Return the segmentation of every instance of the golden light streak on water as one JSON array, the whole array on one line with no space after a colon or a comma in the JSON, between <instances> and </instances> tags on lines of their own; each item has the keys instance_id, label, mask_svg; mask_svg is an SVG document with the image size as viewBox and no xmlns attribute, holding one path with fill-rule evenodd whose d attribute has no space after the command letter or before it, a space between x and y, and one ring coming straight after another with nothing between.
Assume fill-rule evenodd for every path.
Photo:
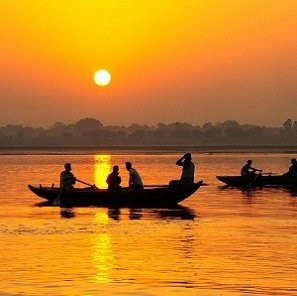
<instances>
[{"instance_id":1,"label":"golden light streak on water","mask_svg":"<svg viewBox=\"0 0 297 296\"><path fill-rule=\"evenodd\" d=\"M109 218L107 213L106 212L106 211L100 209L95 215L94 218L94 222L95 224L100 226L100 227L104 226L107 222L108 223Z\"/></svg>"},{"instance_id":2,"label":"golden light streak on water","mask_svg":"<svg viewBox=\"0 0 297 296\"><path fill-rule=\"evenodd\" d=\"M97 271L97 272L95 276L95 282L102 283L107 283L111 282L111 276L110 276L113 266L113 262L114 258L112 252L112 245L111 240L108 234L104 233L105 234L100 234L96 235L93 239L93 252L92 256L94 266Z\"/></svg>"},{"instance_id":3,"label":"golden light streak on water","mask_svg":"<svg viewBox=\"0 0 297 296\"><path fill-rule=\"evenodd\" d=\"M106 178L111 171L112 169L111 160L111 156L109 155L103 155L97 154L95 155L94 156L94 173L95 185L100 188L107 188Z\"/></svg>"},{"instance_id":4,"label":"golden light streak on water","mask_svg":"<svg viewBox=\"0 0 297 296\"><path fill-rule=\"evenodd\" d=\"M92 259L94 266L95 270L97 271L94 277L94 281L98 283L107 283L111 282L111 276L110 276L113 266L113 262L114 258L112 250L112 245L110 236L106 233L97 233L92 239L93 248L92 255ZM94 224L103 229L107 225L108 221L108 216L106 211L101 210L95 214L94 219Z\"/></svg>"}]
</instances>

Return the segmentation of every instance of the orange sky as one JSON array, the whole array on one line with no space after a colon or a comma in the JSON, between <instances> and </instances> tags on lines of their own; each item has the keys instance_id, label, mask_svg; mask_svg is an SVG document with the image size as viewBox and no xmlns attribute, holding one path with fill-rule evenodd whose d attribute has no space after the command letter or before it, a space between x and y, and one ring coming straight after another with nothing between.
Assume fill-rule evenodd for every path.
<instances>
[{"instance_id":1,"label":"orange sky","mask_svg":"<svg viewBox=\"0 0 297 296\"><path fill-rule=\"evenodd\" d=\"M95 1L68 0L25 0L0 0L0 96L1 110L0 125L11 123L47 127L58 121L73 123L82 118L89 117L101 120L104 125L127 125L134 123L154 125L158 123L185 122L200 124L210 121L214 123L230 119L245 123L279 126L288 118L297 119L297 0L145 0L99 0ZM108 69L112 75L112 83L104 88L96 86L93 81L93 73L100 68Z\"/></svg>"}]
</instances>

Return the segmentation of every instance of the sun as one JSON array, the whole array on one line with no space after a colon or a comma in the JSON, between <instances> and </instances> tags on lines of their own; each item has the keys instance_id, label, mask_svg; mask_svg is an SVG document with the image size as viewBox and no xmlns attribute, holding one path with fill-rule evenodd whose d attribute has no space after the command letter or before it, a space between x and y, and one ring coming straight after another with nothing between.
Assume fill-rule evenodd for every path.
<instances>
[{"instance_id":1,"label":"sun","mask_svg":"<svg viewBox=\"0 0 297 296\"><path fill-rule=\"evenodd\" d=\"M96 71L93 78L94 78L95 83L100 86L107 86L111 81L111 75L108 71L104 69L99 69L101 70Z\"/></svg>"}]
</instances>

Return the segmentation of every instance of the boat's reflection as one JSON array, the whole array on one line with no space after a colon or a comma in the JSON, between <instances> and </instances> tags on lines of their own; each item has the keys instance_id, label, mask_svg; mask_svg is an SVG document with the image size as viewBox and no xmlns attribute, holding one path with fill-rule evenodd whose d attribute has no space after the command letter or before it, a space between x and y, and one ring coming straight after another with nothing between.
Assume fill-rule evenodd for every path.
<instances>
[{"instance_id":1,"label":"boat's reflection","mask_svg":"<svg viewBox=\"0 0 297 296\"><path fill-rule=\"evenodd\" d=\"M238 187L226 185L225 185L217 187L220 188L218 189L223 191L226 190L232 190L241 191L242 195L247 197L251 197L256 194L256 192L263 189L263 187L252 187L248 186L244 187Z\"/></svg>"},{"instance_id":2,"label":"boat's reflection","mask_svg":"<svg viewBox=\"0 0 297 296\"><path fill-rule=\"evenodd\" d=\"M143 210L141 209L133 209L135 208L128 209L128 214L124 214L123 213L123 208L122 210L118 208L109 208L108 211L108 217L114 220L119 220L122 218L120 217L128 216L130 220L138 220L142 218L143 216ZM126 211L124 212L126 213Z\"/></svg>"},{"instance_id":3,"label":"boat's reflection","mask_svg":"<svg viewBox=\"0 0 297 296\"><path fill-rule=\"evenodd\" d=\"M253 197L254 196L263 190L266 190L272 193L272 192L281 191L293 197L297 197L297 187L295 186L283 186L279 185L259 186L254 186L238 187L225 185L223 186L219 186L218 189L222 191L227 190L225 191L232 190L239 190L243 196L249 197Z\"/></svg>"},{"instance_id":4,"label":"boat's reflection","mask_svg":"<svg viewBox=\"0 0 297 296\"><path fill-rule=\"evenodd\" d=\"M127 216L130 220L151 219L164 219L187 220L194 220L197 216L194 210L187 207L181 206L177 206L170 208L141 208L119 209L108 209L108 217L115 220L127 219Z\"/></svg>"},{"instance_id":5,"label":"boat's reflection","mask_svg":"<svg viewBox=\"0 0 297 296\"><path fill-rule=\"evenodd\" d=\"M195 210L184 206L179 205L169 208L106 208L107 214L110 219L115 220L127 219L131 220L150 219L164 219L187 220L194 220L197 216ZM45 201L47 202L40 202L35 204L34 206L41 207L53 207L51 202ZM79 214L75 216L76 208L72 208L71 211L72 214L70 218L79 217ZM94 213L94 207L89 207L92 209L92 213Z\"/></svg>"},{"instance_id":6,"label":"boat's reflection","mask_svg":"<svg viewBox=\"0 0 297 296\"><path fill-rule=\"evenodd\" d=\"M36 203L33 205L36 207L52 207L53 206L52 202L48 201L44 201Z\"/></svg>"},{"instance_id":7,"label":"boat's reflection","mask_svg":"<svg viewBox=\"0 0 297 296\"><path fill-rule=\"evenodd\" d=\"M292 187L288 187L284 188L291 196L296 198L297 196L297 190L296 186L290 186Z\"/></svg>"}]
</instances>

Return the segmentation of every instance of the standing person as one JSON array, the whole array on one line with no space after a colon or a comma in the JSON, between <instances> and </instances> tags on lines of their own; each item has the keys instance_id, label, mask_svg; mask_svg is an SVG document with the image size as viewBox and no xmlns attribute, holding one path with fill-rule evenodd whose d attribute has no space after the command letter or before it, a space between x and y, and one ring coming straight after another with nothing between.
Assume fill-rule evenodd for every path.
<instances>
[{"instance_id":1,"label":"standing person","mask_svg":"<svg viewBox=\"0 0 297 296\"><path fill-rule=\"evenodd\" d=\"M194 179L195 167L194 163L192 162L192 158L190 153L185 153L178 161L177 159L176 165L181 166L182 166L182 173L180 178L179 183L185 185L192 184L194 183Z\"/></svg>"},{"instance_id":2,"label":"standing person","mask_svg":"<svg viewBox=\"0 0 297 296\"><path fill-rule=\"evenodd\" d=\"M143 189L143 183L141 178L139 174L136 170L137 169L132 168L132 163L130 162L126 162L126 168L128 172L129 170L129 188L136 189Z\"/></svg>"},{"instance_id":3,"label":"standing person","mask_svg":"<svg viewBox=\"0 0 297 296\"><path fill-rule=\"evenodd\" d=\"M64 166L65 170L61 172L60 177L60 195L59 193L60 199L60 206L61 216L64 217L72 217L73 215L71 208L72 208L71 200L69 195L74 188L74 183L75 185L76 180L75 176L72 174L71 169L71 164L67 162Z\"/></svg>"},{"instance_id":4,"label":"standing person","mask_svg":"<svg viewBox=\"0 0 297 296\"><path fill-rule=\"evenodd\" d=\"M113 169L112 173L109 174L106 180L106 181L108 185L108 190L117 190L121 189L120 182L121 184L121 177L119 175L119 167L120 166L116 165L112 167L114 168Z\"/></svg>"},{"instance_id":5,"label":"standing person","mask_svg":"<svg viewBox=\"0 0 297 296\"><path fill-rule=\"evenodd\" d=\"M262 172L262 170L254 168L250 165L252 165L252 160L247 160L247 163L242 167L241 172L241 176L253 176L257 175L255 173L256 171L261 172Z\"/></svg>"}]
</instances>

